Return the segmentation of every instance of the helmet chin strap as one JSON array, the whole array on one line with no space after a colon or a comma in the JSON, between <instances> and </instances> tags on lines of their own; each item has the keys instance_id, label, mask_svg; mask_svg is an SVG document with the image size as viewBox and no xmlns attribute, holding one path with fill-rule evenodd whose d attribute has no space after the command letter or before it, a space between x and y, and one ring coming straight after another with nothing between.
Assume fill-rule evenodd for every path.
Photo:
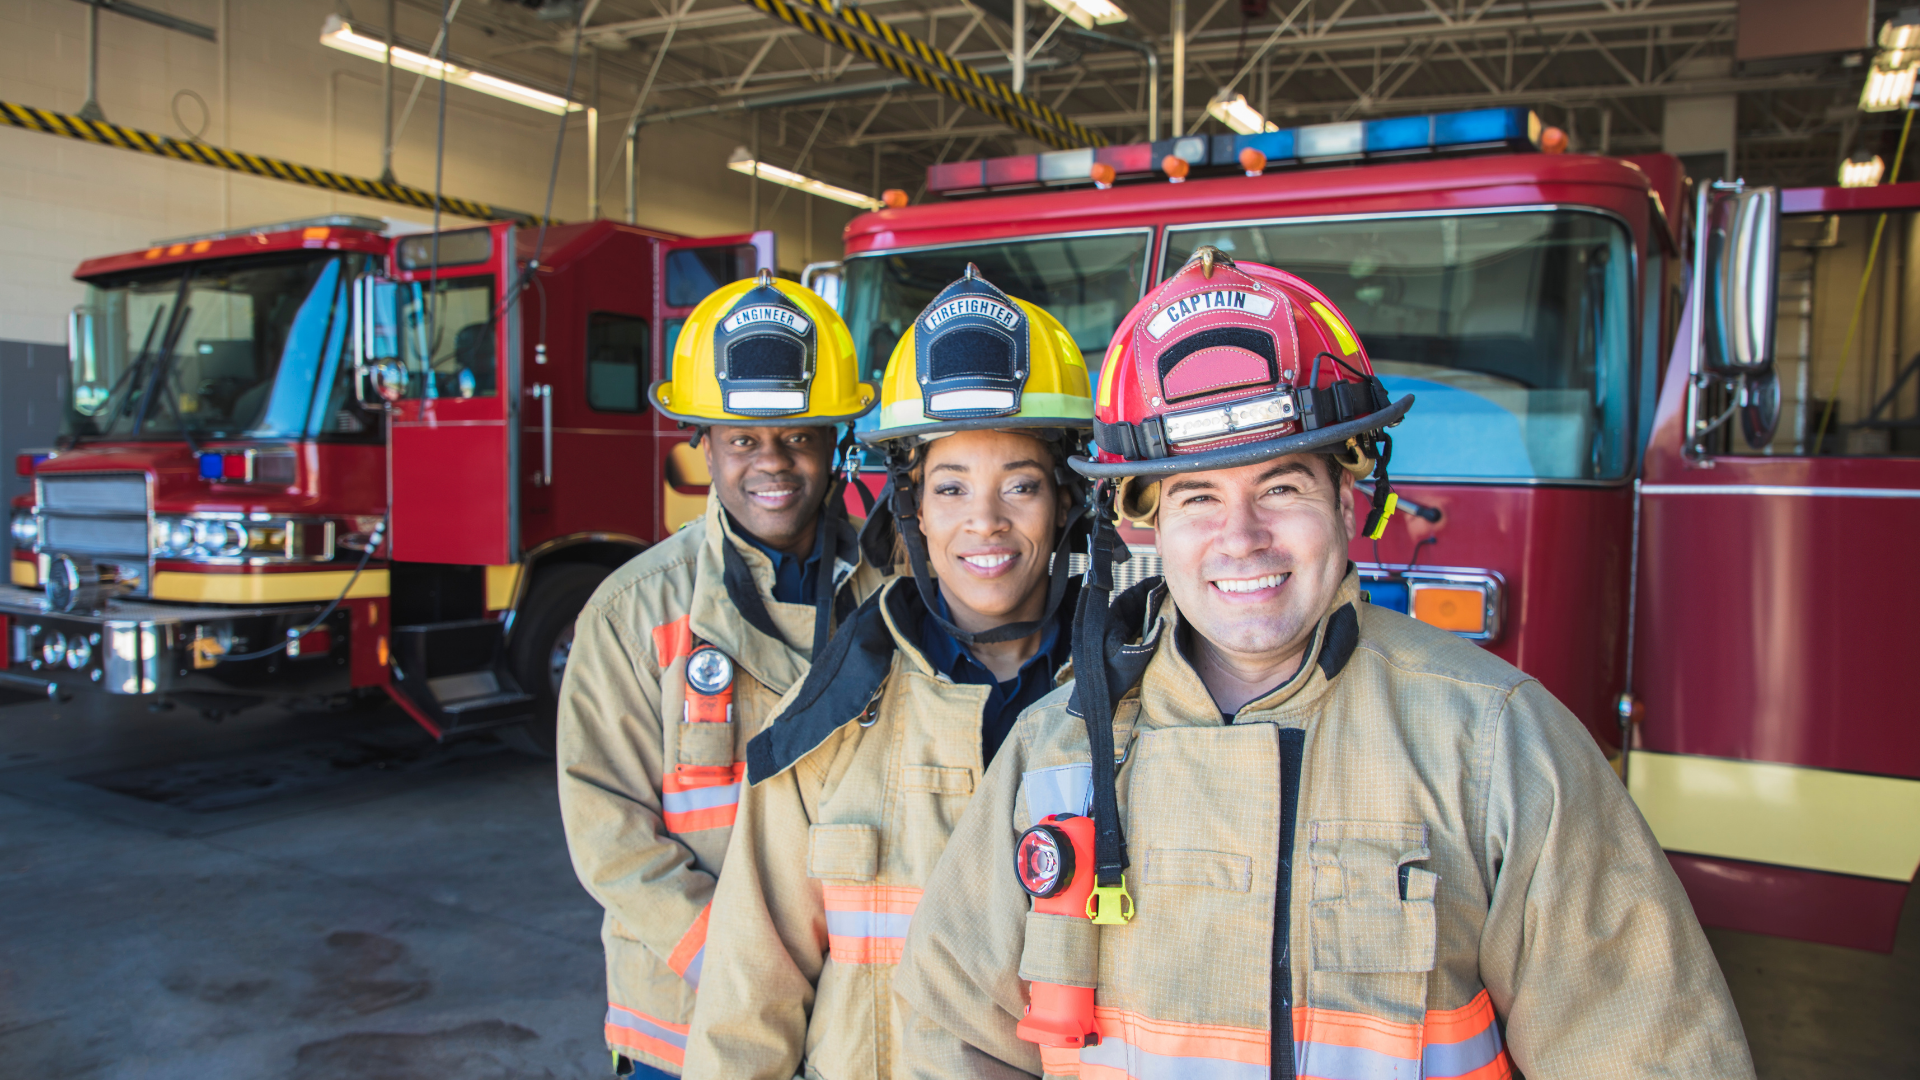
<instances>
[{"instance_id":1,"label":"helmet chin strap","mask_svg":"<svg viewBox=\"0 0 1920 1080\"><path fill-rule=\"evenodd\" d=\"M1069 575L1064 572L1075 524L1088 512L1084 504L1075 506L1062 523L1050 567L1047 605L1039 620L1006 624L979 632L970 632L962 629L940 615L936 592L928 566L927 548L918 521L918 509L906 457L892 452L888 462L891 496L889 509L903 538L917 591L927 612L948 634L963 645L986 644L1022 639L1039 631L1054 618L1064 598Z\"/></svg>"}]
</instances>

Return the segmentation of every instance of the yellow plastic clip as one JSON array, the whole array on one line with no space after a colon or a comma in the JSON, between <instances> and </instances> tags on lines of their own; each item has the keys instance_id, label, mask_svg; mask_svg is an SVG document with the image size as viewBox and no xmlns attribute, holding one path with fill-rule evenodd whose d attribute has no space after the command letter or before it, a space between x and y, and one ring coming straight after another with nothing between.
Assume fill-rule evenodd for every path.
<instances>
[{"instance_id":1,"label":"yellow plastic clip","mask_svg":"<svg viewBox=\"0 0 1920 1080\"><path fill-rule=\"evenodd\" d=\"M1122 875L1120 884L1116 886L1095 886L1088 897L1086 912L1089 919L1098 925L1125 925L1134 915L1134 905Z\"/></svg>"},{"instance_id":2,"label":"yellow plastic clip","mask_svg":"<svg viewBox=\"0 0 1920 1080\"><path fill-rule=\"evenodd\" d=\"M1382 537L1399 501L1397 493L1389 492L1379 512L1373 528L1368 534L1368 538L1375 541Z\"/></svg>"}]
</instances>

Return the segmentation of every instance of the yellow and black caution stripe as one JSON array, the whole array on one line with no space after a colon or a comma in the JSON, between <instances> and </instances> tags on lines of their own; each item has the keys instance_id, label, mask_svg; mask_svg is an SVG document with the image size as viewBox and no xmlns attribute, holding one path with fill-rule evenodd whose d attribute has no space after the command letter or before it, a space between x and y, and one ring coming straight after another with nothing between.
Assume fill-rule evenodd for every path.
<instances>
[{"instance_id":1,"label":"yellow and black caution stripe","mask_svg":"<svg viewBox=\"0 0 1920 1080\"><path fill-rule=\"evenodd\" d=\"M221 169L429 210L434 209L434 194L407 185L382 182L217 147L194 141L173 139L106 122L83 119L79 116L0 101L0 122L26 129ZM441 211L479 220L534 221L534 216L476 201L441 195Z\"/></svg>"},{"instance_id":2,"label":"yellow and black caution stripe","mask_svg":"<svg viewBox=\"0 0 1920 1080\"><path fill-rule=\"evenodd\" d=\"M919 82L1025 134L1060 149L1107 145L1106 139L1069 118L905 32L871 17L855 5L827 0L741 0L812 35L849 50L889 70Z\"/></svg>"}]
</instances>

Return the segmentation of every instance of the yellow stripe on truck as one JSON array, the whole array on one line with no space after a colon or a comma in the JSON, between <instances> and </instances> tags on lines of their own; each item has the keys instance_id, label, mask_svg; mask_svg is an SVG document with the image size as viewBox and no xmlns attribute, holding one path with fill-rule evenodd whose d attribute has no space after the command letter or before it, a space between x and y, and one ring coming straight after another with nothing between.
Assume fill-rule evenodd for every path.
<instances>
[{"instance_id":1,"label":"yellow stripe on truck","mask_svg":"<svg viewBox=\"0 0 1920 1080\"><path fill-rule=\"evenodd\" d=\"M11 563L11 583L16 586L26 588L35 588L39 585L37 564L33 561L14 559Z\"/></svg>"},{"instance_id":2,"label":"yellow stripe on truck","mask_svg":"<svg viewBox=\"0 0 1920 1080\"><path fill-rule=\"evenodd\" d=\"M503 610L513 606L523 568L522 564L486 565L485 582L486 606L488 611Z\"/></svg>"},{"instance_id":3,"label":"yellow stripe on truck","mask_svg":"<svg viewBox=\"0 0 1920 1080\"><path fill-rule=\"evenodd\" d=\"M327 602L339 597L353 575L351 570L244 574L205 574L170 571L155 572L151 594L154 599L207 603L252 604L312 601ZM384 569L362 571L346 596L351 599L387 597L389 593L389 572Z\"/></svg>"},{"instance_id":4,"label":"yellow stripe on truck","mask_svg":"<svg viewBox=\"0 0 1920 1080\"><path fill-rule=\"evenodd\" d=\"M1842 772L1769 763L1639 751L1629 754L1629 790L1664 850L1908 882L1920 866L1920 780Z\"/></svg>"}]
</instances>

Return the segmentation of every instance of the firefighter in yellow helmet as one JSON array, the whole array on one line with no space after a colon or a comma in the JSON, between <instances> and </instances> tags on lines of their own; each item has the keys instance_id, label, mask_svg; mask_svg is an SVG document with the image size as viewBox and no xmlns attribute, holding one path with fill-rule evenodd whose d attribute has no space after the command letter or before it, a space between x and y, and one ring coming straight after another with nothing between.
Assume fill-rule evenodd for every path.
<instances>
[{"instance_id":1,"label":"firefighter in yellow helmet","mask_svg":"<svg viewBox=\"0 0 1920 1080\"><path fill-rule=\"evenodd\" d=\"M891 489L862 537L869 560L891 560L898 546L915 572L888 583L844 625L770 728L752 741L731 863L717 891L702 992L687 1053L688 1077L788 1079L803 1071L807 1076L885 1078L903 1070L903 1036L890 1003L892 973L922 888L974 789L1021 711L1055 688L1068 658L1076 583L1065 572L1066 553L1084 522L1082 488L1067 460L1084 448L1093 422L1088 373L1079 348L1059 322L1038 306L1007 296L969 265L964 276L935 296L894 350L883 378L879 427L861 436L888 456Z\"/></svg>"},{"instance_id":2,"label":"firefighter in yellow helmet","mask_svg":"<svg viewBox=\"0 0 1920 1080\"><path fill-rule=\"evenodd\" d=\"M557 745L561 805L572 859L582 883L603 906L609 1004L604 1028L617 1075L680 1076L710 922L709 905L731 834L747 742L769 722L778 699L800 681L836 620L846 618L879 583L880 574L860 561L857 532L847 519L834 456L851 444L835 434L875 404L876 388L860 381L850 334L838 314L812 291L764 273L714 291L690 314L675 345L670 376L650 391L656 409L694 428L713 480L705 518L653 547L609 576L580 614L561 692Z\"/></svg>"}]
</instances>

